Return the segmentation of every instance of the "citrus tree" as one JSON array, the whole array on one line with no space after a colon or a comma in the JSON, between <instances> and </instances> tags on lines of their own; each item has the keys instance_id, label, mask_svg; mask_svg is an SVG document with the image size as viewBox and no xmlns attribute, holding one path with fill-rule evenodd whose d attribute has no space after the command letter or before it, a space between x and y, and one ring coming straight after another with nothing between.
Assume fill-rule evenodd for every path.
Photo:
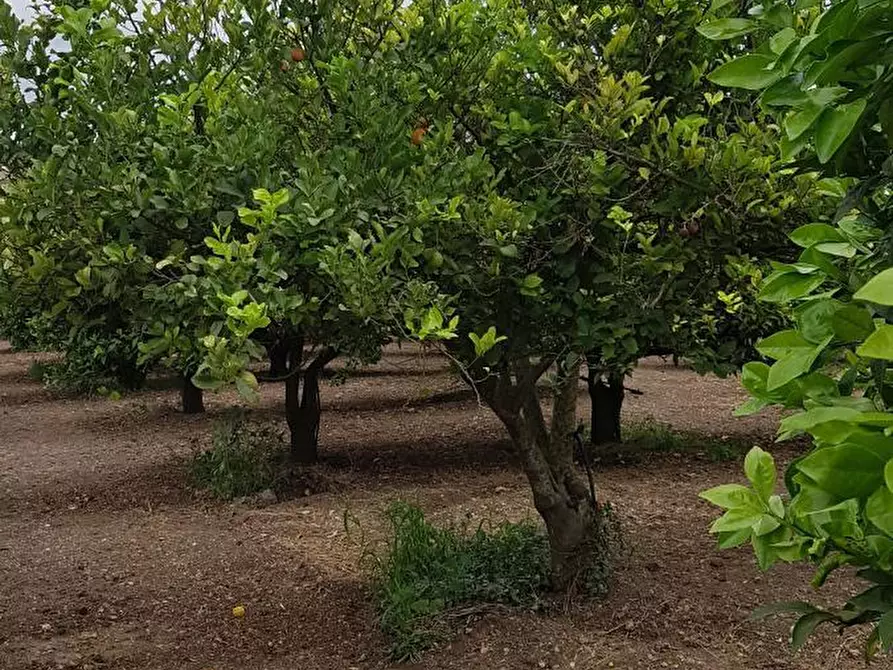
<instances>
[{"instance_id":1,"label":"citrus tree","mask_svg":"<svg viewBox=\"0 0 893 670\"><path fill-rule=\"evenodd\" d=\"M669 97L651 96L647 79L632 63L646 67L648 59L634 40L625 52L632 25L619 32L613 8L562 6L562 10L470 1L450 5L418 3L396 10L375 58L356 57L316 63L325 80L333 83L332 103L352 99L361 111L343 119L352 138L374 137L388 152L370 150L366 169L392 177L391 198L407 204L369 223L358 218L350 243L329 253L326 267L361 267L367 285L390 287L387 293L350 292L359 283L334 277L349 310L357 313L370 303L397 335L437 342L508 429L531 484L535 505L545 520L553 549L553 581L559 589L576 585L580 574L606 557L604 514L592 481L581 475L573 460L579 369L594 354L621 369L656 337L662 312L687 299L705 273L699 257L713 240L734 238L747 222L706 215L695 204L705 189L719 198L713 213L724 212L723 194L743 167L751 189L772 177L774 145L755 122L708 135L704 117L672 109ZM762 210L755 201L751 207L770 227L790 205L773 202ZM551 419L541 409L541 381L551 371ZM379 134L365 122L370 101L383 118L374 117ZM699 94L701 112L721 100ZM721 255L706 273L726 266ZM704 180L692 187L690 172Z\"/></svg>"},{"instance_id":2,"label":"citrus tree","mask_svg":"<svg viewBox=\"0 0 893 670\"><path fill-rule=\"evenodd\" d=\"M137 9L135 3L102 2L75 9L61 3L41 8L32 24L23 25L9 18L3 37L3 71L16 81L17 92L10 104L17 111L6 118L12 135L30 138L9 161L14 167L2 198L6 328L31 328L51 335L44 344L65 351L70 376L89 384L111 372L112 383L137 386L152 358L139 348L158 319L177 320L182 330L191 328L182 306L146 299L145 291L165 284L154 263L174 251L199 247L216 215L231 212L270 171L271 152L258 98L240 86L244 68L264 25L256 21L245 31L240 3L169 3ZM195 346L161 352L187 380L197 367Z\"/></svg>"}]
</instances>

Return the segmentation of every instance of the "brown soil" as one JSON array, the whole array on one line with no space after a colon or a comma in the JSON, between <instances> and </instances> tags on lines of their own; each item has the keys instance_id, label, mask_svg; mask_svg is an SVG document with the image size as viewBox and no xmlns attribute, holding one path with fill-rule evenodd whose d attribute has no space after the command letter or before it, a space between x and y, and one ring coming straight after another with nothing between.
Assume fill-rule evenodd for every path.
<instances>
[{"instance_id":1,"label":"brown soil","mask_svg":"<svg viewBox=\"0 0 893 670\"><path fill-rule=\"evenodd\" d=\"M311 670L388 668L387 643L378 630L367 577L360 560L365 544L384 536L383 511L395 498L417 502L436 520L498 520L535 517L525 480L494 417L451 377L442 359L391 350L382 363L338 385L323 386L322 448L327 461L312 476L328 490L266 507L214 503L190 490L185 473L185 458L208 441L210 422L237 401L230 393L208 397L208 414L196 417L179 414L175 389L147 391L117 401L60 399L47 394L26 375L32 356L0 347L0 668ZM739 478L739 463L712 463L707 455L669 455L630 466L607 467L596 473L603 497L612 501L622 521L629 550L607 601L574 606L559 616L504 610L467 623L453 641L427 653L413 668L593 668L815 669L861 667L858 631L839 637L830 630L793 658L786 649L787 622L751 624L747 613L761 602L808 597L840 601L855 585L838 577L817 596L808 592L808 569L784 567L759 575L748 550L717 552L705 529L716 512L696 497L699 489ZM651 359L638 369L631 384L645 394L629 397L626 418L652 416L687 430L771 444L775 418L731 419L730 410L742 399L735 381L701 377ZM266 385L258 412L280 422L280 386ZM237 603L247 608L243 619L231 614Z\"/></svg>"}]
</instances>

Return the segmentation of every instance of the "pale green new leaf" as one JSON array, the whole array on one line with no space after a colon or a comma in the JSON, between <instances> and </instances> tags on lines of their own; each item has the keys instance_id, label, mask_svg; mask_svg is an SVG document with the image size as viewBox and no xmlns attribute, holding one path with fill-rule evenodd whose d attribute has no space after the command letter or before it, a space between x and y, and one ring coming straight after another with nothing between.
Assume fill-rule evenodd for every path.
<instances>
[{"instance_id":1,"label":"pale green new leaf","mask_svg":"<svg viewBox=\"0 0 893 670\"><path fill-rule=\"evenodd\" d=\"M739 484L725 484L701 492L698 496L705 500L725 509L741 507L746 507L755 511L760 511L762 506L757 495L749 488Z\"/></svg>"},{"instance_id":2,"label":"pale green new leaf","mask_svg":"<svg viewBox=\"0 0 893 670\"><path fill-rule=\"evenodd\" d=\"M893 325L889 324L883 324L874 331L856 351L858 355L869 358L893 361Z\"/></svg>"},{"instance_id":3,"label":"pale green new leaf","mask_svg":"<svg viewBox=\"0 0 893 670\"><path fill-rule=\"evenodd\" d=\"M887 306L893 306L893 268L889 268L874 277L865 284L860 290L855 293L854 298L856 299Z\"/></svg>"},{"instance_id":4,"label":"pale green new leaf","mask_svg":"<svg viewBox=\"0 0 893 670\"><path fill-rule=\"evenodd\" d=\"M760 519L764 513L747 508L734 508L729 510L722 516L713 523L710 529L710 533L722 533L726 532L739 531L743 529L751 529Z\"/></svg>"},{"instance_id":5,"label":"pale green new leaf","mask_svg":"<svg viewBox=\"0 0 893 670\"><path fill-rule=\"evenodd\" d=\"M745 457L744 468L746 476L761 499L767 501L773 495L777 476L774 460L770 454L758 447L753 447Z\"/></svg>"}]
</instances>

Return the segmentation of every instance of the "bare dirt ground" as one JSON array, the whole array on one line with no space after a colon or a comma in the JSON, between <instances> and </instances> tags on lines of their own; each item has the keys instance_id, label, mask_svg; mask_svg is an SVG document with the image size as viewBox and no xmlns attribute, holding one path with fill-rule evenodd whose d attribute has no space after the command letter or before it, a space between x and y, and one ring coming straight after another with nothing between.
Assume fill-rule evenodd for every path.
<instances>
[{"instance_id":1,"label":"bare dirt ground","mask_svg":"<svg viewBox=\"0 0 893 670\"><path fill-rule=\"evenodd\" d=\"M388 668L387 642L380 634L361 557L366 544L384 536L383 512L396 498L418 503L436 520L495 521L535 516L525 479L511 456L502 427L449 374L443 360L393 351L378 365L337 386L325 385L321 447L326 459L314 475L328 490L263 508L211 502L190 490L184 466L191 451L208 443L211 422L236 401L232 395L209 396L207 415L191 418L178 413L175 390L145 391L117 401L60 399L48 394L26 374L33 355L13 353L0 343L0 665L1 669L303 670ZM413 668L501 669L552 668L803 670L863 667L856 631L841 637L829 631L794 658L786 648L787 622L749 623L750 610L763 602L811 597L839 602L855 585L838 577L817 596L808 592L808 569L784 567L759 575L749 550L718 552L705 530L716 511L696 497L703 488L740 478L740 463L713 463L705 454L653 456L636 466L605 467L597 475L602 497L612 501L623 523L628 551L608 600L578 605L559 615L505 611L469 623L453 640L426 654ZM742 399L735 380L706 379L651 359L637 371L631 383L645 395L628 397L627 418L655 417L687 430L771 444L775 418L731 419L730 410ZM279 421L280 386L265 386L260 411ZM231 615L236 604L247 607L244 619Z\"/></svg>"}]
</instances>

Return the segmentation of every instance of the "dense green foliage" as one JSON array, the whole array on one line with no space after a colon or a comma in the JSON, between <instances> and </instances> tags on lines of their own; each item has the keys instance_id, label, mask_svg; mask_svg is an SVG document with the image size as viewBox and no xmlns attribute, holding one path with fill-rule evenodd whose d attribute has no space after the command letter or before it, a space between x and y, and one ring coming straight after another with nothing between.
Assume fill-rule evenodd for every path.
<instances>
[{"instance_id":1,"label":"dense green foliage","mask_svg":"<svg viewBox=\"0 0 893 670\"><path fill-rule=\"evenodd\" d=\"M732 27L757 34L771 28L771 35L757 50L729 61L711 74L713 81L749 89L764 89L759 100L783 119L785 152L792 157L804 153L800 162L806 169L820 165L847 178L839 182L849 187L832 221L801 226L789 236L801 251L796 263L777 264L760 289L763 300L792 306L793 325L762 340L756 348L772 363L756 362L745 365L741 380L753 398L741 411L750 413L773 403L800 410L781 421L781 439L806 434L813 439L814 450L790 463L784 478L788 499L775 494L776 467L770 455L755 448L744 462L751 489L732 483L703 492L706 499L728 510L712 527L724 548L751 540L760 567L767 570L776 560L817 562L814 585L819 587L833 570L852 564L869 586L838 610L824 610L805 603L786 603L765 612L793 611L800 614L792 633L793 646L800 647L817 626L828 621L842 627L867 623L873 625L865 646L867 656L893 648L893 372L893 229L890 158L893 141L890 93L893 82L893 6L889 1L861 2L845 0L827 6L798 2L794 11L784 2L763 4L755 19L715 19L701 28L719 37Z\"/></svg>"},{"instance_id":2,"label":"dense green foliage","mask_svg":"<svg viewBox=\"0 0 893 670\"><path fill-rule=\"evenodd\" d=\"M828 164L848 175L868 178L870 184L889 176L891 148L888 140L893 132L893 71L890 66L893 55L893 4L888 0L840 0L828 3L813 1L790 3L783 0L747 4L750 18L715 18L700 26L701 32L717 40L752 33L767 37L757 49L729 61L710 73L710 79L721 85L761 91L760 103L779 114L784 133L781 144L786 156L795 157L807 150L804 161ZM712 4L718 17L739 10L736 3L720 1Z\"/></svg>"},{"instance_id":3,"label":"dense green foliage","mask_svg":"<svg viewBox=\"0 0 893 670\"><path fill-rule=\"evenodd\" d=\"M399 661L410 659L451 632L448 618L463 606L471 606L465 616L488 604L536 606L548 586L549 558L548 540L534 523L504 523L491 530L485 530L482 526L471 532L461 528L439 528L429 523L420 509L404 503L395 503L388 512L392 535L384 552L369 555L375 579L383 629L393 639L391 653Z\"/></svg>"}]
</instances>

